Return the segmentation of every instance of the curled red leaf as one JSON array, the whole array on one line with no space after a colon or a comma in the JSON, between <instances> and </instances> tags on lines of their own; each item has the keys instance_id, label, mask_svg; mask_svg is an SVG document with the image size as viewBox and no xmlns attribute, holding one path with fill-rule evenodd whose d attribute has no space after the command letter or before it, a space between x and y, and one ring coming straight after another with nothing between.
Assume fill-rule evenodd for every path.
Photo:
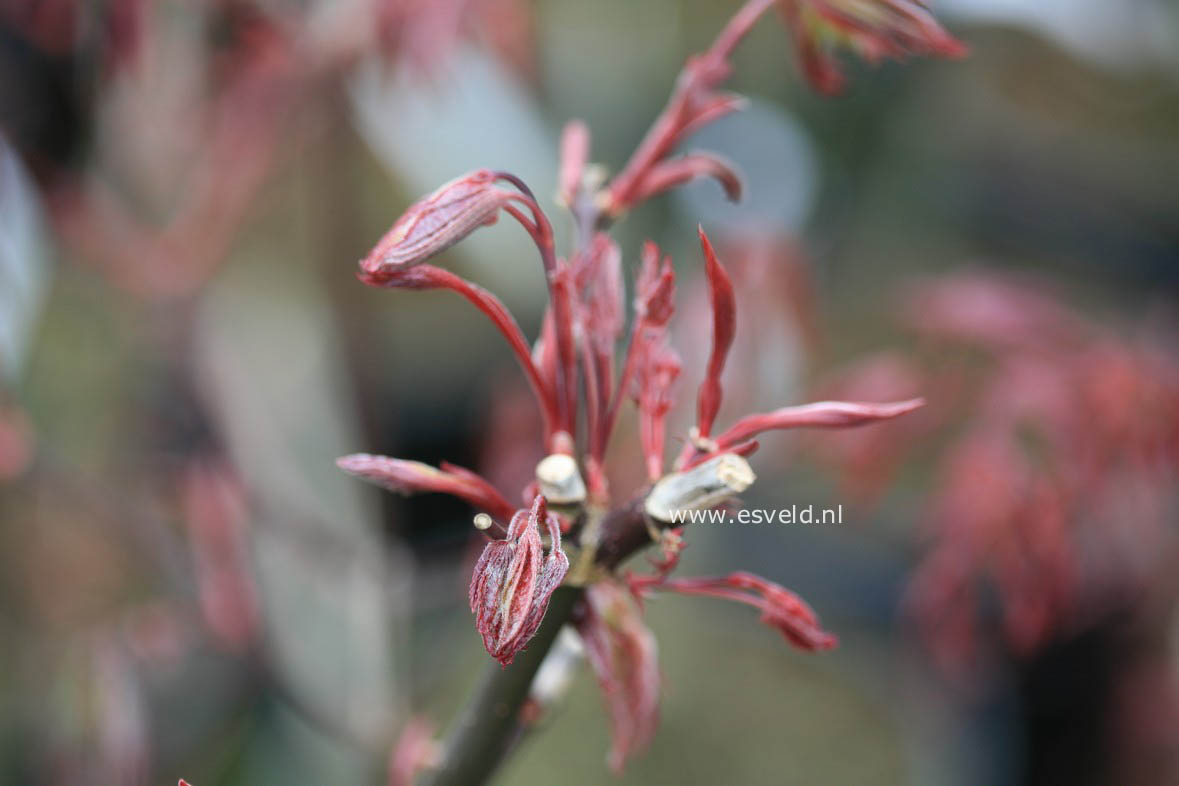
<instances>
[{"instance_id":1,"label":"curled red leaf","mask_svg":"<svg viewBox=\"0 0 1179 786\"><path fill-rule=\"evenodd\" d=\"M486 546L475 567L469 592L470 607L476 618L476 627L489 654L506 667L535 634L547 609L550 597L564 578L569 568L568 558L562 550L559 520L554 514L549 513L543 496L537 495L530 510L522 508L513 515L504 540L493 540ZM546 555L540 536L539 527L543 521L550 538L550 547Z\"/></svg>"},{"instance_id":2,"label":"curled red leaf","mask_svg":"<svg viewBox=\"0 0 1179 786\"><path fill-rule=\"evenodd\" d=\"M516 509L489 482L469 470L449 464L436 468L421 462L361 453L338 458L336 464L344 471L392 491L406 495L427 492L443 493L463 499L477 509L487 512L499 521L509 521Z\"/></svg>"},{"instance_id":3,"label":"curled red leaf","mask_svg":"<svg viewBox=\"0 0 1179 786\"><path fill-rule=\"evenodd\" d=\"M735 335L736 323L736 304L732 282L717 258L713 248L702 227L697 228L706 263L705 269L713 320L712 331L712 346L704 377L698 391L697 426L700 438L707 438L722 401L723 393L720 378Z\"/></svg>"},{"instance_id":4,"label":"curled red leaf","mask_svg":"<svg viewBox=\"0 0 1179 786\"><path fill-rule=\"evenodd\" d=\"M816 614L802 599L782 586L747 572L735 572L722 577L692 578L665 580L654 579L647 582L632 580L632 587L636 584L641 591L655 589L672 591L682 594L716 597L746 604L758 609L763 623L779 631L789 643L803 650L816 651L832 649L837 645L837 637L823 629Z\"/></svg>"},{"instance_id":5,"label":"curled red leaf","mask_svg":"<svg viewBox=\"0 0 1179 786\"><path fill-rule=\"evenodd\" d=\"M636 188L635 201L643 201L697 178L710 177L718 181L729 200L735 202L741 199L743 191L743 180L733 164L719 155L705 152L693 152L677 158L664 160L653 166L645 173Z\"/></svg>"},{"instance_id":6,"label":"curled red leaf","mask_svg":"<svg viewBox=\"0 0 1179 786\"><path fill-rule=\"evenodd\" d=\"M455 178L409 207L360 264L363 271L370 274L386 273L419 264L454 245L480 226L495 222L500 209L519 197L515 192L495 186L500 175L489 170L481 169Z\"/></svg>"},{"instance_id":7,"label":"curled red leaf","mask_svg":"<svg viewBox=\"0 0 1179 786\"><path fill-rule=\"evenodd\" d=\"M923 56L960 57L966 54L967 47L947 32L920 0L777 0L783 17L794 38L799 62L805 77L814 89L826 95L841 92L845 82L836 59L830 50L836 45L849 49L866 61L873 64L888 58L900 60L912 55Z\"/></svg>"},{"instance_id":8,"label":"curled red leaf","mask_svg":"<svg viewBox=\"0 0 1179 786\"><path fill-rule=\"evenodd\" d=\"M924 399L917 398L904 401L879 404L844 402L821 402L781 408L772 412L746 416L716 438L716 442L721 450L747 441L763 431L806 427L835 428L855 427L900 416L924 406Z\"/></svg>"}]
</instances>

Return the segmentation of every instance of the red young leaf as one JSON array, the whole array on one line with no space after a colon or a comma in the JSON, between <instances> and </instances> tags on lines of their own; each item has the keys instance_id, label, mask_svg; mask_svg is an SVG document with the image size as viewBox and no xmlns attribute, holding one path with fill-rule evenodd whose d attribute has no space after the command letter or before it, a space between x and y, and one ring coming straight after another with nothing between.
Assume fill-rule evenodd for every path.
<instances>
[{"instance_id":1,"label":"red young leaf","mask_svg":"<svg viewBox=\"0 0 1179 786\"><path fill-rule=\"evenodd\" d=\"M516 509L489 482L470 471L447 463L440 469L420 462L367 454L353 454L337 459L337 465L344 471L387 489L403 494L430 492L443 493L461 498L480 510L485 511L500 521L508 521Z\"/></svg>"},{"instance_id":2,"label":"red young leaf","mask_svg":"<svg viewBox=\"0 0 1179 786\"><path fill-rule=\"evenodd\" d=\"M796 595L778 584L747 572L735 572L724 577L676 579L660 581L656 578L646 582L632 580L632 584L645 591L653 589L668 590L683 594L708 596L731 600L749 605L760 610L762 622L776 629L794 646L809 651L833 649L837 643L836 637L822 629L818 618L810 607Z\"/></svg>"},{"instance_id":3,"label":"red young leaf","mask_svg":"<svg viewBox=\"0 0 1179 786\"><path fill-rule=\"evenodd\" d=\"M854 427L900 416L924 406L924 399L917 398L905 401L880 404L843 402L821 402L782 408L769 413L746 416L716 438L719 449L723 450L746 441L764 431L802 427L839 428Z\"/></svg>"},{"instance_id":4,"label":"red young leaf","mask_svg":"<svg viewBox=\"0 0 1179 786\"><path fill-rule=\"evenodd\" d=\"M778 0L779 7L795 41L798 58L804 74L814 89L825 94L839 93L845 82L836 59L829 51L832 44L838 44L854 52L870 64L888 58L901 60L911 55L928 55L959 58L967 53L967 47L943 29L920 0Z\"/></svg>"},{"instance_id":5,"label":"red young leaf","mask_svg":"<svg viewBox=\"0 0 1179 786\"><path fill-rule=\"evenodd\" d=\"M700 177L711 177L717 180L723 188L728 199L735 202L741 199L743 188L742 179L732 163L715 154L704 152L692 152L678 158L664 160L647 171L638 185L635 201L642 201Z\"/></svg>"},{"instance_id":6,"label":"red young leaf","mask_svg":"<svg viewBox=\"0 0 1179 786\"><path fill-rule=\"evenodd\" d=\"M550 597L567 573L570 562L562 549L559 521L555 515L548 512L544 497L537 495L530 510L519 510L513 516L505 539L492 541L487 544L475 567L469 592L470 609L476 616L476 626L489 653L506 667L535 634L546 611ZM544 553L539 531L542 520L547 529L551 543L548 553Z\"/></svg>"},{"instance_id":7,"label":"red young leaf","mask_svg":"<svg viewBox=\"0 0 1179 786\"><path fill-rule=\"evenodd\" d=\"M721 404L723 393L720 380L728 353L734 339L736 324L736 307L733 286L729 276L719 262L702 226L697 229L706 261L706 275L713 318L712 347L704 378L698 392L697 427L700 438L707 438Z\"/></svg>"},{"instance_id":8,"label":"red young leaf","mask_svg":"<svg viewBox=\"0 0 1179 786\"><path fill-rule=\"evenodd\" d=\"M633 349L636 358L633 392L639 411L640 440L646 462L648 477L652 481L662 477L667 414L674 404L673 387L682 369L680 357L670 345L665 327L644 332L638 339Z\"/></svg>"},{"instance_id":9,"label":"red young leaf","mask_svg":"<svg viewBox=\"0 0 1179 786\"><path fill-rule=\"evenodd\" d=\"M370 274L386 273L422 263L460 241L480 226L494 222L500 210L519 195L494 185L499 178L497 173L483 169L466 174L443 185L434 192L410 206L361 263L361 269Z\"/></svg>"}]
</instances>

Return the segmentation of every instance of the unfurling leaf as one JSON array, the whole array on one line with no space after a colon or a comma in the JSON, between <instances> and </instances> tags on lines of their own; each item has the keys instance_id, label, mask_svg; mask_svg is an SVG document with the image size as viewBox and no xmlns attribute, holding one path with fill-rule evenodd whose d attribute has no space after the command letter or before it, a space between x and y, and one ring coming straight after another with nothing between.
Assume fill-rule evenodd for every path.
<instances>
[{"instance_id":1,"label":"unfurling leaf","mask_svg":"<svg viewBox=\"0 0 1179 786\"><path fill-rule=\"evenodd\" d=\"M361 263L362 270L371 276L393 272L422 263L459 242L480 226L495 223L500 209L519 196L513 192L495 185L501 175L482 168L452 180L409 207Z\"/></svg>"},{"instance_id":2,"label":"unfurling leaf","mask_svg":"<svg viewBox=\"0 0 1179 786\"><path fill-rule=\"evenodd\" d=\"M849 49L868 62L874 64L888 58L900 60L912 55L923 56L960 57L966 54L967 47L947 32L920 0L778 0L779 7L795 41L799 61L805 76L814 89L825 94L837 93L844 87L845 80L831 51L836 45Z\"/></svg>"},{"instance_id":3,"label":"unfurling leaf","mask_svg":"<svg viewBox=\"0 0 1179 786\"><path fill-rule=\"evenodd\" d=\"M476 618L476 626L489 653L506 668L535 634L547 609L550 597L568 572L569 562L561 547L560 529L557 517L547 511L544 497L537 494L531 510L520 510L513 516L505 539L488 543L475 566L469 592L470 607ZM546 527L551 541L548 553L544 552L539 530L542 521Z\"/></svg>"}]
</instances>

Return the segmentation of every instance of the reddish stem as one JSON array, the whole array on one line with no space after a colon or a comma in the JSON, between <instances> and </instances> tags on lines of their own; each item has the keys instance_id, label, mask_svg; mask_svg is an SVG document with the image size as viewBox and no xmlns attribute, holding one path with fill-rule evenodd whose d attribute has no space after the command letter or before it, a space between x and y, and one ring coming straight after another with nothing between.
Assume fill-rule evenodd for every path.
<instances>
[{"instance_id":1,"label":"reddish stem","mask_svg":"<svg viewBox=\"0 0 1179 786\"><path fill-rule=\"evenodd\" d=\"M540 406L547 443L552 443L560 423L552 393L539 374L532 360L529 346L513 316L495 295L453 273L429 264L421 264L395 275L385 276L360 275L361 280L370 285L391 288L445 288L460 294L488 317L510 346L526 376Z\"/></svg>"},{"instance_id":2,"label":"reddish stem","mask_svg":"<svg viewBox=\"0 0 1179 786\"><path fill-rule=\"evenodd\" d=\"M637 348L639 332L644 328L643 321L640 317L634 324L627 347L623 368L606 412L600 426L600 436L591 447L591 456L600 462L604 459L604 455L617 418L621 403L625 397L625 392L634 374L637 361Z\"/></svg>"},{"instance_id":3,"label":"reddish stem","mask_svg":"<svg viewBox=\"0 0 1179 786\"><path fill-rule=\"evenodd\" d=\"M532 237L540 253L553 310L554 324L557 340L558 370L556 392L559 428L571 435L575 434L577 393L576 351L573 333L573 318L569 290L560 280L563 275L556 258L552 226L527 185L516 176L506 172L496 172L497 176L517 187L524 195L518 200L532 212L535 223L530 222L517 210L510 206L504 208L522 224ZM549 439L551 449L555 443Z\"/></svg>"},{"instance_id":4,"label":"reddish stem","mask_svg":"<svg viewBox=\"0 0 1179 786\"><path fill-rule=\"evenodd\" d=\"M707 51L691 59L681 72L672 96L622 171L614 178L609 187L610 201L609 213L616 215L632 205L642 182L653 168L690 132L734 107L723 100L714 105L698 106L698 99L727 78L730 69L727 61L738 44L761 16L775 4L776 0L749 0L728 23Z\"/></svg>"},{"instance_id":5,"label":"reddish stem","mask_svg":"<svg viewBox=\"0 0 1179 786\"><path fill-rule=\"evenodd\" d=\"M698 227L699 237L706 261L706 274L713 320L712 345L705 374L698 393L698 414L697 425L701 437L706 439L710 435L713 422L721 404L723 393L720 380L730 348L734 339L736 326L736 305L732 282L721 265L702 227Z\"/></svg>"},{"instance_id":6,"label":"reddish stem","mask_svg":"<svg viewBox=\"0 0 1179 786\"><path fill-rule=\"evenodd\" d=\"M586 406L586 427L590 443L590 453L593 454L593 446L597 439L600 427L600 420L602 416L600 397L600 388L596 355L590 341L583 338L582 345L582 365L584 369L584 383Z\"/></svg>"}]
</instances>

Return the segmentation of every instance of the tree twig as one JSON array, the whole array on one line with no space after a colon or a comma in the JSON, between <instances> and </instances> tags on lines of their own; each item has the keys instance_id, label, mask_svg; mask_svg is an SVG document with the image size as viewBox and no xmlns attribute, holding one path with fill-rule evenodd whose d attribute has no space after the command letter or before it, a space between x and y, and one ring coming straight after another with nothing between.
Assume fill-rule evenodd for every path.
<instances>
[{"instance_id":1,"label":"tree twig","mask_svg":"<svg viewBox=\"0 0 1179 786\"><path fill-rule=\"evenodd\" d=\"M495 662L490 663L474 695L467 704L445 743L440 765L428 774L423 782L429 786L469 786L487 781L511 748L519 729L519 711L528 695L532 680L562 628L571 619L573 611L583 592L580 588L563 587L554 592L542 624L526 649L519 654L510 666L502 668Z\"/></svg>"}]
</instances>

